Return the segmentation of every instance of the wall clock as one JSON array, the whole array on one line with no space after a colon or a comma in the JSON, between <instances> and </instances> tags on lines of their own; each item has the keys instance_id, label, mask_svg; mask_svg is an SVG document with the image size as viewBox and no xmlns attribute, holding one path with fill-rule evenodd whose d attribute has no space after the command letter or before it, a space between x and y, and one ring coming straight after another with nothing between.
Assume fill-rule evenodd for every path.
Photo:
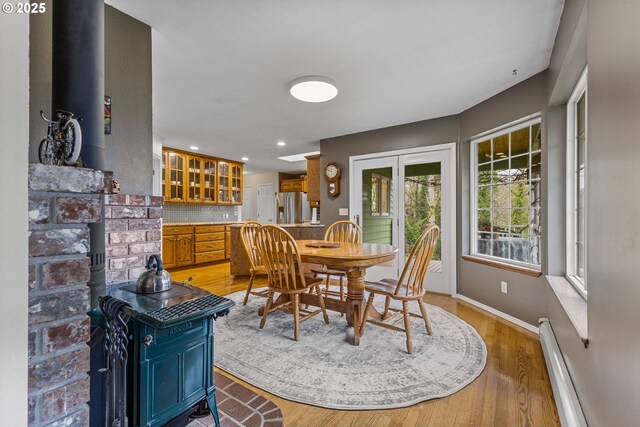
<instances>
[{"instance_id":1,"label":"wall clock","mask_svg":"<svg viewBox=\"0 0 640 427\"><path fill-rule=\"evenodd\" d=\"M324 170L324 174L326 179L328 183L328 195L331 197L337 197L340 193L340 179L341 173L340 168L337 164L333 163L329 163Z\"/></svg>"}]
</instances>

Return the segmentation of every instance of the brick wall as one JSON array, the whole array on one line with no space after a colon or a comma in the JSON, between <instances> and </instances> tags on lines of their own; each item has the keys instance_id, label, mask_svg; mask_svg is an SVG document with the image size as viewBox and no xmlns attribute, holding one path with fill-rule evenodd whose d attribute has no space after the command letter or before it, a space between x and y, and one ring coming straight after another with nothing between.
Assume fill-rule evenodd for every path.
<instances>
[{"instance_id":1,"label":"brick wall","mask_svg":"<svg viewBox=\"0 0 640 427\"><path fill-rule=\"evenodd\" d=\"M31 164L29 168L29 283L29 341L28 353L29 365L28 392L29 424L35 426L81 426L89 424L89 370L90 350L86 343L89 339L90 323L87 313L90 308L89 271L89 223L101 222L103 190L111 187L111 173L89 169Z\"/></svg>"},{"instance_id":2,"label":"brick wall","mask_svg":"<svg viewBox=\"0 0 640 427\"><path fill-rule=\"evenodd\" d=\"M115 195L107 195L104 200L105 206L106 278L107 284L118 283L137 279L144 270L148 257L153 254L161 254L161 239L162 197L119 194Z\"/></svg>"}]
</instances>

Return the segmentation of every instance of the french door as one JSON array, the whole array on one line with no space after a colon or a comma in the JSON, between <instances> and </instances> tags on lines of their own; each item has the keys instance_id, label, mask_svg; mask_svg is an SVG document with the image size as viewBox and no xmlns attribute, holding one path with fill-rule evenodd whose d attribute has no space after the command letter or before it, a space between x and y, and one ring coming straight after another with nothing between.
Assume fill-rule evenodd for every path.
<instances>
[{"instance_id":1,"label":"french door","mask_svg":"<svg viewBox=\"0 0 640 427\"><path fill-rule=\"evenodd\" d=\"M455 147L452 143L444 145L365 156L351 157L351 201L350 206L351 218L363 228L363 242L389 244L399 248L398 255L394 261L367 269L367 280L375 281L384 278L398 278L412 247L426 226L433 223L440 227L441 233L425 279L425 288L430 291L447 294L455 294L455 196L454 192L455 174Z\"/></svg>"}]
</instances>

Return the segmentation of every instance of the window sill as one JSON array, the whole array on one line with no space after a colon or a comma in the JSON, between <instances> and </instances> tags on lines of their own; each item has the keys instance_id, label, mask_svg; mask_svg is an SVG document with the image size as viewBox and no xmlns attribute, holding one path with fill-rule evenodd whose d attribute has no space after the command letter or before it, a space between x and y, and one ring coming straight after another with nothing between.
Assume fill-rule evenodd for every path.
<instances>
[{"instance_id":1,"label":"window sill","mask_svg":"<svg viewBox=\"0 0 640 427\"><path fill-rule=\"evenodd\" d=\"M565 277L547 275L546 278L555 295L581 340L584 344L586 349L589 343L588 338L587 302L574 287Z\"/></svg>"},{"instance_id":2,"label":"window sill","mask_svg":"<svg viewBox=\"0 0 640 427\"><path fill-rule=\"evenodd\" d=\"M463 255L462 258L467 261L474 262L506 270L523 274L528 275L534 277L538 277L542 275L541 271L535 269L497 261L483 258L471 255Z\"/></svg>"}]
</instances>

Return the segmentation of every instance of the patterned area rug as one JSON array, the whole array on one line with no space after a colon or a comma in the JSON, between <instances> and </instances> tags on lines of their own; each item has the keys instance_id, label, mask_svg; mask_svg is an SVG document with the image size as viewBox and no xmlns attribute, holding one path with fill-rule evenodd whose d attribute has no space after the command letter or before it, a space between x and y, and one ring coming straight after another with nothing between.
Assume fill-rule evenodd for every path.
<instances>
[{"instance_id":1,"label":"patterned area rug","mask_svg":"<svg viewBox=\"0 0 640 427\"><path fill-rule=\"evenodd\" d=\"M226 296L237 303L229 315L216 321L215 365L255 386L286 399L327 408L346 410L380 409L406 407L426 400L449 396L472 382L484 369L487 355L486 346L475 329L454 315L436 306L427 305L433 331L433 336L427 336L422 319L412 317L413 354L409 355L406 350L404 333L368 324L359 346L351 346L353 331L339 313L329 311L330 324L325 324L320 314L300 323L300 341L293 341L293 315L278 311L269 315L264 329L260 331L258 309L266 303L264 298L252 296L246 306L242 305L243 291Z\"/></svg>"}]
</instances>

